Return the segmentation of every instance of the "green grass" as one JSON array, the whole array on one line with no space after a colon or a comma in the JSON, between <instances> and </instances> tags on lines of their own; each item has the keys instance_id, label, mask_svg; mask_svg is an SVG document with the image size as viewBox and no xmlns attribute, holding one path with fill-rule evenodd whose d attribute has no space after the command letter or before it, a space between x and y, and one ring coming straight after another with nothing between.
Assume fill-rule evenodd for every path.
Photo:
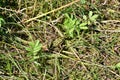
<instances>
[{"instance_id":1,"label":"green grass","mask_svg":"<svg viewBox=\"0 0 120 80\"><path fill-rule=\"evenodd\" d=\"M120 35L119 37L120 31L120 12L119 8L120 2L117 0L109 0L105 2L101 0L61 0L8 0L2 0L0 3L0 80L120 80Z\"/></svg>"}]
</instances>

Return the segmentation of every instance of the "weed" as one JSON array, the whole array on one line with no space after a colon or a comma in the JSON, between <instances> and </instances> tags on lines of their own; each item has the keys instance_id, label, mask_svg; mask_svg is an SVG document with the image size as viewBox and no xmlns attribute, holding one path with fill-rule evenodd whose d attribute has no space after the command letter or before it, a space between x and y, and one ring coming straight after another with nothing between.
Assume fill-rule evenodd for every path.
<instances>
[{"instance_id":1,"label":"weed","mask_svg":"<svg viewBox=\"0 0 120 80\"><path fill-rule=\"evenodd\" d=\"M74 35L74 32L79 23L79 21L78 20L73 18L73 15L69 16L67 13L66 16L67 18L65 20L63 24L63 28L65 31L65 35L69 36L67 37L72 37L73 39Z\"/></svg>"},{"instance_id":2,"label":"weed","mask_svg":"<svg viewBox=\"0 0 120 80\"><path fill-rule=\"evenodd\" d=\"M27 56L30 60L30 61L34 61L40 57L36 54L41 50L41 48L42 44L38 41L40 40L36 40L35 42L31 42L29 43L29 47L25 47L26 50L28 51Z\"/></svg>"},{"instance_id":3,"label":"weed","mask_svg":"<svg viewBox=\"0 0 120 80\"><path fill-rule=\"evenodd\" d=\"M65 35L69 36L67 37L72 37L72 39L75 35L75 33L76 31L78 36L80 32L80 30L85 30L89 29L89 26L93 24L96 20L98 16L97 14L93 14L92 10L91 12L90 10L87 18L87 15L83 15L83 18L80 20L76 18L72 15L70 16L67 14L65 14L66 18L64 21L63 26L64 31L65 29Z\"/></svg>"}]
</instances>

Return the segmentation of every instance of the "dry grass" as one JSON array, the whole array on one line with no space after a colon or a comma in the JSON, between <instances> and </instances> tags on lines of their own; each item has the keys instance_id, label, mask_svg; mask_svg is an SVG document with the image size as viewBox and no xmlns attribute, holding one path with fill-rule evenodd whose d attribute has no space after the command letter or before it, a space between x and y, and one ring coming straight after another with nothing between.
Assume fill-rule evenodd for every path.
<instances>
[{"instance_id":1,"label":"dry grass","mask_svg":"<svg viewBox=\"0 0 120 80\"><path fill-rule=\"evenodd\" d=\"M120 35L119 37L120 29L120 4L119 0L91 0L54 0L11 0L7 2L7 0L2 0L0 6L0 16L7 22L0 27L0 65L1 63L0 70L0 79L3 80L120 80L120 72L119 68L115 68L116 64L120 63ZM88 27L88 30L81 30L78 35L77 35L72 38L67 37L63 28L63 24L65 19L65 13L72 15L79 20L82 20L83 15L88 15L89 11L99 15L96 22ZM29 43L33 42L38 39L42 45L41 49L38 53L39 58L31 62L29 57L27 57L28 51L26 51L26 47L29 47ZM81 1L82 1L86 1L83 5Z\"/></svg>"}]
</instances>

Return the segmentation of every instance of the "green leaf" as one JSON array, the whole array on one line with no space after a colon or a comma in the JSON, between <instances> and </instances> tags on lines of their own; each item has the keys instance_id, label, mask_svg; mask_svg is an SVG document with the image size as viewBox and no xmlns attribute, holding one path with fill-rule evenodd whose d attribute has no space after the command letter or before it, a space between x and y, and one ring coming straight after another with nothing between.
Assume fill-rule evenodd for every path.
<instances>
[{"instance_id":1,"label":"green leaf","mask_svg":"<svg viewBox=\"0 0 120 80\"><path fill-rule=\"evenodd\" d=\"M89 11L89 18L91 18L93 14L93 12L91 11Z\"/></svg>"},{"instance_id":2,"label":"green leaf","mask_svg":"<svg viewBox=\"0 0 120 80\"><path fill-rule=\"evenodd\" d=\"M41 46L40 42L38 41L40 40L36 40L35 42L35 46L33 47L38 48L42 47Z\"/></svg>"},{"instance_id":3,"label":"green leaf","mask_svg":"<svg viewBox=\"0 0 120 80\"><path fill-rule=\"evenodd\" d=\"M91 23L92 22L88 21L87 24L90 25Z\"/></svg>"},{"instance_id":4,"label":"green leaf","mask_svg":"<svg viewBox=\"0 0 120 80\"><path fill-rule=\"evenodd\" d=\"M85 15L83 15L83 19L86 20L87 20L87 16Z\"/></svg>"},{"instance_id":5,"label":"green leaf","mask_svg":"<svg viewBox=\"0 0 120 80\"><path fill-rule=\"evenodd\" d=\"M86 0L81 0L81 3L84 4L86 3Z\"/></svg>"},{"instance_id":6,"label":"green leaf","mask_svg":"<svg viewBox=\"0 0 120 80\"><path fill-rule=\"evenodd\" d=\"M70 18L68 14L66 12L65 15L67 18Z\"/></svg>"},{"instance_id":7,"label":"green leaf","mask_svg":"<svg viewBox=\"0 0 120 80\"><path fill-rule=\"evenodd\" d=\"M39 58L39 56L34 56L34 60Z\"/></svg>"},{"instance_id":8,"label":"green leaf","mask_svg":"<svg viewBox=\"0 0 120 80\"><path fill-rule=\"evenodd\" d=\"M80 21L76 19L76 21L75 25L77 25L81 22Z\"/></svg>"},{"instance_id":9,"label":"green leaf","mask_svg":"<svg viewBox=\"0 0 120 80\"><path fill-rule=\"evenodd\" d=\"M0 26L1 28L2 24L5 24L5 20L4 19L0 17Z\"/></svg>"},{"instance_id":10,"label":"green leaf","mask_svg":"<svg viewBox=\"0 0 120 80\"><path fill-rule=\"evenodd\" d=\"M34 44L35 46L34 42L30 42L29 45L30 47L34 48Z\"/></svg>"},{"instance_id":11,"label":"green leaf","mask_svg":"<svg viewBox=\"0 0 120 80\"><path fill-rule=\"evenodd\" d=\"M72 37L73 37L74 28L73 28L69 30L69 36Z\"/></svg>"},{"instance_id":12,"label":"green leaf","mask_svg":"<svg viewBox=\"0 0 120 80\"><path fill-rule=\"evenodd\" d=\"M84 26L79 28L82 30L87 30L89 28L86 26Z\"/></svg>"},{"instance_id":13,"label":"green leaf","mask_svg":"<svg viewBox=\"0 0 120 80\"><path fill-rule=\"evenodd\" d=\"M24 48L28 51L32 51L31 48L27 47Z\"/></svg>"},{"instance_id":14,"label":"green leaf","mask_svg":"<svg viewBox=\"0 0 120 80\"><path fill-rule=\"evenodd\" d=\"M87 22L84 22L82 23L78 26L83 27L87 25Z\"/></svg>"},{"instance_id":15,"label":"green leaf","mask_svg":"<svg viewBox=\"0 0 120 80\"><path fill-rule=\"evenodd\" d=\"M98 17L98 15L96 14L94 15L89 19L92 21L96 21L96 20Z\"/></svg>"},{"instance_id":16,"label":"green leaf","mask_svg":"<svg viewBox=\"0 0 120 80\"><path fill-rule=\"evenodd\" d=\"M39 40L34 41L36 42L31 42L29 43L29 47L25 47L25 48L28 52L28 54L26 55L31 56L29 55L33 56L36 56L39 51L41 50L42 44L40 44Z\"/></svg>"},{"instance_id":17,"label":"green leaf","mask_svg":"<svg viewBox=\"0 0 120 80\"><path fill-rule=\"evenodd\" d=\"M41 46L37 46L39 47L35 47L33 51L35 52L33 53L36 53L40 51L41 50Z\"/></svg>"},{"instance_id":18,"label":"green leaf","mask_svg":"<svg viewBox=\"0 0 120 80\"><path fill-rule=\"evenodd\" d=\"M116 64L115 67L120 69L120 62Z\"/></svg>"},{"instance_id":19,"label":"green leaf","mask_svg":"<svg viewBox=\"0 0 120 80\"><path fill-rule=\"evenodd\" d=\"M5 22L3 18L0 18L0 22Z\"/></svg>"},{"instance_id":20,"label":"green leaf","mask_svg":"<svg viewBox=\"0 0 120 80\"><path fill-rule=\"evenodd\" d=\"M0 20L0 28L2 26L2 22Z\"/></svg>"},{"instance_id":21,"label":"green leaf","mask_svg":"<svg viewBox=\"0 0 120 80\"><path fill-rule=\"evenodd\" d=\"M39 41L40 40L36 40L35 42L34 49L34 53L36 53L41 50L41 46L42 46Z\"/></svg>"}]
</instances>

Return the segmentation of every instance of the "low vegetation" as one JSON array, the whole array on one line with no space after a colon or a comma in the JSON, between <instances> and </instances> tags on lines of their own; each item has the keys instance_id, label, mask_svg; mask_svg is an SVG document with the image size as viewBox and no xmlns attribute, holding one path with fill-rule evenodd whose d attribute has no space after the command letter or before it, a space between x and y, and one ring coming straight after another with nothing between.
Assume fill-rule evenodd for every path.
<instances>
[{"instance_id":1,"label":"low vegetation","mask_svg":"<svg viewBox=\"0 0 120 80\"><path fill-rule=\"evenodd\" d=\"M120 0L0 0L0 80L120 80Z\"/></svg>"}]
</instances>

